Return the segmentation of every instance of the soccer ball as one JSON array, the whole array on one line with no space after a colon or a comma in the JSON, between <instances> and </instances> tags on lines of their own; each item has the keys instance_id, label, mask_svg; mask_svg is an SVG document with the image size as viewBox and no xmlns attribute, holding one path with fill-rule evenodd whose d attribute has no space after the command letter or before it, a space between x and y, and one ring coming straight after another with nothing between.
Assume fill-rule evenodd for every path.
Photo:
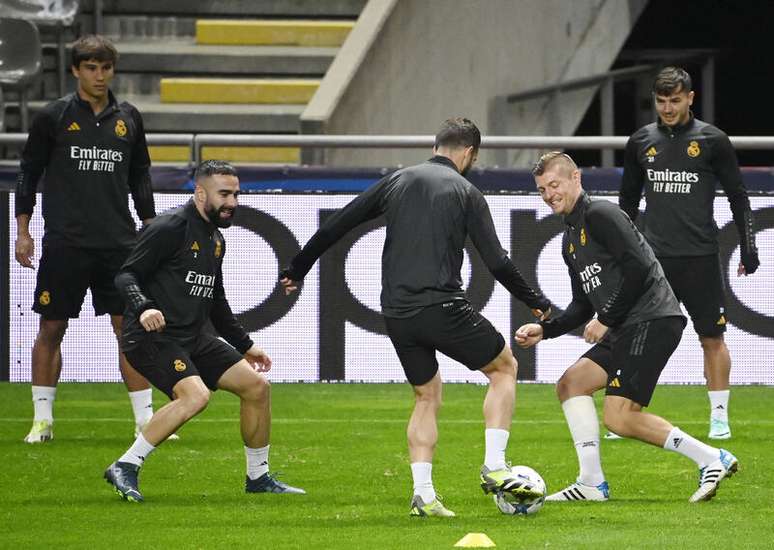
<instances>
[{"instance_id":1,"label":"soccer ball","mask_svg":"<svg viewBox=\"0 0 774 550\"><path fill-rule=\"evenodd\" d=\"M540 475L530 467L520 465L509 468L514 476L524 480L525 488L538 492L540 496L532 496L526 497L505 491L499 492L494 495L494 501L498 508L503 514L510 515L530 515L536 513L542 508L546 494L546 486L544 481Z\"/></svg>"}]
</instances>

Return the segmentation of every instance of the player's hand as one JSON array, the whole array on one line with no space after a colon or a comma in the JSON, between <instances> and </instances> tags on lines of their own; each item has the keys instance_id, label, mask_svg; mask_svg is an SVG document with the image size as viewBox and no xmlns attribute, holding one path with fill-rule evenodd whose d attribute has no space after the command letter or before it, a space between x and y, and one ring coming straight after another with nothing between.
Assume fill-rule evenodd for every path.
<instances>
[{"instance_id":1,"label":"player's hand","mask_svg":"<svg viewBox=\"0 0 774 550\"><path fill-rule=\"evenodd\" d=\"M298 282L293 280L286 277L280 278L280 283L283 285L285 294L286 296L297 290L298 286Z\"/></svg>"},{"instance_id":2,"label":"player's hand","mask_svg":"<svg viewBox=\"0 0 774 550\"><path fill-rule=\"evenodd\" d=\"M166 327L165 319L161 311L154 309L147 309L140 314L139 322L147 332L157 331L160 332Z\"/></svg>"},{"instance_id":3,"label":"player's hand","mask_svg":"<svg viewBox=\"0 0 774 550\"><path fill-rule=\"evenodd\" d=\"M534 323L529 323L521 326L515 333L515 339L518 346L524 349L530 348L543 339L543 328L540 324Z\"/></svg>"},{"instance_id":4,"label":"player's hand","mask_svg":"<svg viewBox=\"0 0 774 550\"><path fill-rule=\"evenodd\" d=\"M267 372L271 369L272 362L269 356L262 350L254 345L245 352L244 356L256 372Z\"/></svg>"},{"instance_id":5,"label":"player's hand","mask_svg":"<svg viewBox=\"0 0 774 550\"><path fill-rule=\"evenodd\" d=\"M536 308L531 310L532 314L541 321L543 321L549 318L551 314L552 310L550 306L549 306L547 310L544 311Z\"/></svg>"},{"instance_id":6,"label":"player's hand","mask_svg":"<svg viewBox=\"0 0 774 550\"><path fill-rule=\"evenodd\" d=\"M34 239L29 235L18 235L15 244L15 257L17 261L22 267L34 269L32 261L34 257Z\"/></svg>"},{"instance_id":7,"label":"player's hand","mask_svg":"<svg viewBox=\"0 0 774 550\"><path fill-rule=\"evenodd\" d=\"M585 327L583 336L586 342L591 343L599 343L603 339L609 328L596 319L592 319Z\"/></svg>"}]
</instances>

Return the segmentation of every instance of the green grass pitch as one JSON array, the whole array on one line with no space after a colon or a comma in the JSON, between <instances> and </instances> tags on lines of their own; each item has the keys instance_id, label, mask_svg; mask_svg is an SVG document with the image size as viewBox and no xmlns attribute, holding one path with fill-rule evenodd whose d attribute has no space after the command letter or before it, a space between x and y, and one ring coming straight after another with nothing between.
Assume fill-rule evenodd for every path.
<instances>
[{"instance_id":1,"label":"green grass pitch","mask_svg":"<svg viewBox=\"0 0 774 550\"><path fill-rule=\"evenodd\" d=\"M774 511L774 420L771 416L774 387L741 387L733 389L731 403L733 439L724 444L741 460L739 474L724 481L714 501L692 505L686 501L697 485L695 465L681 456L630 440L602 442L603 460L613 496L609 503L548 503L533 517L504 517L478 487L477 474L484 455L481 410L485 387L473 385L446 385L434 471L435 486L457 518L409 518L411 480L404 432L413 399L409 385L274 384L271 470L282 472L281 478L308 490L307 496L247 495L243 492L244 456L238 430L238 400L222 391L215 394L207 410L180 430L181 441L165 443L147 462L139 478L146 503L134 504L120 500L102 478L103 469L131 443L132 426L129 400L119 384L61 384L55 407L55 439L49 444L32 446L21 443L32 417L29 385L0 383L0 548L58 547L131 548L393 549L450 548L468 532L484 532L501 548L771 548ZM560 489L577 475L575 453L552 386L520 384L508 455L514 464L528 464L543 475L550 491ZM705 388L694 386L660 386L649 409L704 440L706 436L708 406ZM156 393L156 406L166 398Z\"/></svg>"}]
</instances>

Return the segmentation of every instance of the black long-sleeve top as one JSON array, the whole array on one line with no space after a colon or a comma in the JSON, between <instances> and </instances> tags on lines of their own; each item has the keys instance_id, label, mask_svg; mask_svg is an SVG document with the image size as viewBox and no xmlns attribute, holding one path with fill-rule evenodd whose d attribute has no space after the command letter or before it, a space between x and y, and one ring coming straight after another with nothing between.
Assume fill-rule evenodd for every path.
<instances>
[{"instance_id":1,"label":"black long-sleeve top","mask_svg":"<svg viewBox=\"0 0 774 550\"><path fill-rule=\"evenodd\" d=\"M569 270L573 299L563 314L542 323L545 338L552 338L566 333L586 322L596 313L600 322L611 328L621 327L656 318L682 316L680 307L651 248L629 218L620 208L606 200L594 199L582 192L572 212L564 218L566 225L562 243L563 258Z\"/></svg>"},{"instance_id":2,"label":"black long-sleeve top","mask_svg":"<svg viewBox=\"0 0 774 550\"><path fill-rule=\"evenodd\" d=\"M126 303L122 339L122 350L127 351L139 345L148 335L139 322L140 313L148 309L159 309L164 316L167 325L161 333L153 333L153 339L170 339L189 346L204 331L209 320L220 335L242 354L254 344L235 318L226 298L223 285L222 264L225 251L225 242L221 233L214 225L202 217L192 200L185 205L158 216L140 233L137 244L115 278L115 283Z\"/></svg>"},{"instance_id":3,"label":"black long-sleeve top","mask_svg":"<svg viewBox=\"0 0 774 550\"><path fill-rule=\"evenodd\" d=\"M377 182L334 215L320 228L282 274L293 280L301 281L317 259L348 231L366 221L384 215L386 222L386 237L382 257L382 282L381 303L384 316L397 318L413 316L425 307L464 295L460 273L466 236L470 237L490 272L514 296L533 308L547 310L550 303L541 293L534 290L527 284L499 242L488 206L481 192L460 175L452 161L444 156L435 156L426 162L399 170Z\"/></svg>"},{"instance_id":4,"label":"black long-sleeve top","mask_svg":"<svg viewBox=\"0 0 774 550\"><path fill-rule=\"evenodd\" d=\"M714 126L692 117L685 125L670 127L659 122L646 125L631 136L627 143L619 201L620 207L635 221L639 205L644 188L646 201L645 218L643 232L657 257L687 257L716 254L718 250L717 234L718 229L713 216L716 184L720 184L728 199L739 234L743 256L757 254L751 209L734 150L726 134Z\"/></svg>"},{"instance_id":5,"label":"black long-sleeve top","mask_svg":"<svg viewBox=\"0 0 774 550\"><path fill-rule=\"evenodd\" d=\"M74 93L48 104L34 119L22 155L15 196L15 213L31 215L35 206L37 185L45 172L42 211L45 224L44 243L57 243L86 248L106 248L131 247L135 240L135 224L129 212L127 196L131 193L139 219L148 219L156 216L149 169L150 163L142 119L136 108L125 102L119 104L110 92L108 106L96 116L89 104Z\"/></svg>"}]
</instances>

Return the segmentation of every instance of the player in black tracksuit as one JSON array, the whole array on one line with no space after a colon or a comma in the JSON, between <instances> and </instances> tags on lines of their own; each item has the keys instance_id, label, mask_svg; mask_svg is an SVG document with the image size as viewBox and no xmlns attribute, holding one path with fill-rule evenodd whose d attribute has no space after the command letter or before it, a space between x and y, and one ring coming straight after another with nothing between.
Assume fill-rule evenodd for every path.
<instances>
[{"instance_id":1,"label":"player in black tracksuit","mask_svg":"<svg viewBox=\"0 0 774 550\"><path fill-rule=\"evenodd\" d=\"M131 193L138 217L146 223L156 215L149 172L150 163L141 115L131 104L118 102L109 89L117 54L111 42L97 36L84 36L73 45L72 69L78 80L78 91L47 105L34 119L22 156L15 197L17 226L16 259L24 267L33 268L34 243L29 231L39 180L44 176L42 210L45 227L32 309L40 315L40 327L32 350L32 388L35 415L32 429L25 439L28 443L45 442L53 436L53 402L61 368L60 345L70 318L78 318L87 288L91 290L96 315L109 314L116 335L120 332L123 303L113 284L115 273L126 258L135 238L135 223L129 211L128 197ZM119 365L132 401L137 426L141 427L152 415L151 391L147 382L133 370L124 357L120 355Z\"/></svg>"},{"instance_id":2,"label":"player in black tracksuit","mask_svg":"<svg viewBox=\"0 0 774 550\"><path fill-rule=\"evenodd\" d=\"M500 245L487 203L481 193L465 179L464 174L475 161L480 141L480 132L468 119L450 119L445 122L436 138L435 156L426 162L400 170L376 183L343 208L316 233L280 276L288 292L293 290L323 253L349 230L366 221L383 215L386 221L386 238L382 258L382 285L381 302L388 334L395 348L408 380L414 386L416 399L414 413L409 424L408 436L414 486L411 515L454 515L438 501L431 480L431 463L437 436L436 417L441 398L441 383L436 356L437 350L474 370L479 370L491 380L485 408L487 456L482 471L482 485L486 493L501 488L511 478L504 459L515 397L516 361L501 335L490 322L473 309L465 298L460 274L465 240L469 236L494 277L515 296L541 315L549 310L549 303L543 295L529 287Z\"/></svg>"},{"instance_id":3,"label":"player in black tracksuit","mask_svg":"<svg viewBox=\"0 0 774 550\"><path fill-rule=\"evenodd\" d=\"M694 118L690 110L693 99L690 76L682 69L667 67L657 77L654 84L655 105L660 119L633 133L627 144L620 193L620 206L634 221L637 217L639 204L644 189L646 200L643 232L658 258L677 297L686 306L704 351L704 370L711 406L709 438L727 440L731 435L728 419L730 356L723 337L728 319L725 312L724 279L718 256L717 228L713 215L716 186L718 182L728 198L740 239L741 259L737 275L754 273L759 264L750 205L733 148L726 134L714 126Z\"/></svg>"},{"instance_id":4,"label":"player in black tracksuit","mask_svg":"<svg viewBox=\"0 0 774 550\"><path fill-rule=\"evenodd\" d=\"M585 323L584 339L595 345L565 372L557 384L557 390L578 455L580 474L576 482L546 499L554 501L609 500L609 488L602 471L599 453L599 426L591 394L605 387L604 422L613 432L677 452L695 461L700 469L699 487L689 501L696 502L712 498L721 479L734 473L738 462L731 453L702 443L661 418L642 411L649 403L661 372L680 341L685 322L678 303L651 248L626 214L610 201L589 198L582 190L580 172L567 154L552 152L541 157L533 172L540 195L554 212L563 215L566 226L562 244L563 259L569 268L573 299L563 314L553 319L520 327L515 335L520 347L532 347L542 339L563 335Z\"/></svg>"},{"instance_id":5,"label":"player in black tracksuit","mask_svg":"<svg viewBox=\"0 0 774 550\"><path fill-rule=\"evenodd\" d=\"M236 320L225 296L222 269L226 241L218 228L231 226L239 192L239 181L234 167L221 161L204 161L195 174L195 196L187 204L160 216L142 232L136 246L116 277L115 284L127 303L122 339L122 348L138 371L173 400L153 416L129 450L106 470L105 477L123 498L133 501L144 500L138 489L138 472L148 455L188 420L205 408L211 391L221 388L238 395L241 401L241 426L248 466L246 492L304 493L275 479L268 471L269 434L271 413L269 384L261 373L270 370L271 360L250 338ZM209 322L228 344L206 330Z\"/></svg>"}]
</instances>

